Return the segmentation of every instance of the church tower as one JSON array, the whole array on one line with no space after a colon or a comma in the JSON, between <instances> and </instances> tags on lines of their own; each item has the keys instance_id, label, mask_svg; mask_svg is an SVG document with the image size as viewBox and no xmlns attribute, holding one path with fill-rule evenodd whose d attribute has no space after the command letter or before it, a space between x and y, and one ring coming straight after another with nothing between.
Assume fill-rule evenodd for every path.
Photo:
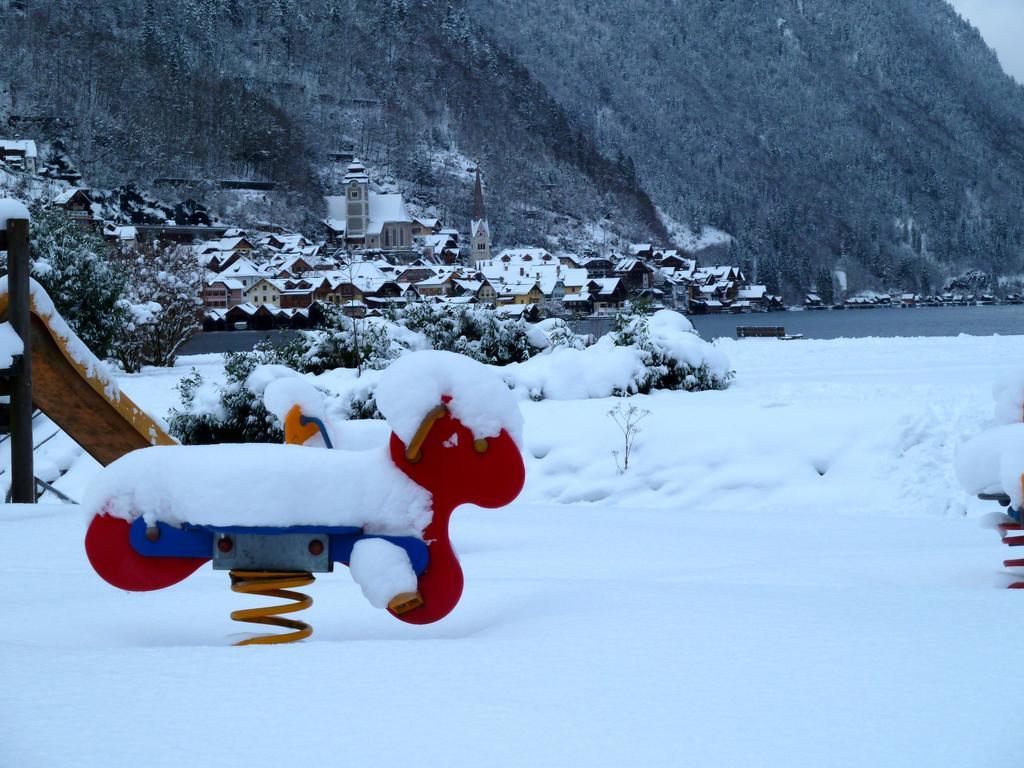
<instances>
[{"instance_id":1,"label":"church tower","mask_svg":"<svg viewBox=\"0 0 1024 768\"><path fill-rule=\"evenodd\" d=\"M474 198L474 206L470 229L470 262L474 267L479 261L491 259L489 226L486 217L483 195L480 169L478 164L476 171Z\"/></svg>"},{"instance_id":2,"label":"church tower","mask_svg":"<svg viewBox=\"0 0 1024 768\"><path fill-rule=\"evenodd\" d=\"M346 243L351 246L361 246L365 244L366 232L368 226L369 188L369 180L365 167L357 158L348 167L347 172L343 180L343 185L346 202Z\"/></svg>"}]
</instances>

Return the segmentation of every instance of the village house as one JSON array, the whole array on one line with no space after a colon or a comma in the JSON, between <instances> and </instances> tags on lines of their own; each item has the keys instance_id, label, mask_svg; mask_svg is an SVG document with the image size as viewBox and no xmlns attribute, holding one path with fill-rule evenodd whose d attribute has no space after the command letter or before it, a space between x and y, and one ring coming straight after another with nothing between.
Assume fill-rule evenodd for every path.
<instances>
[{"instance_id":1,"label":"village house","mask_svg":"<svg viewBox=\"0 0 1024 768\"><path fill-rule=\"evenodd\" d=\"M240 281L230 278L213 277L207 279L204 283L201 296L204 307L211 309L228 309L239 304L243 303L243 287Z\"/></svg>"},{"instance_id":2,"label":"village house","mask_svg":"<svg viewBox=\"0 0 1024 768\"><path fill-rule=\"evenodd\" d=\"M412 227L412 233L414 237L425 237L439 233L441 225L440 219L434 218L414 217Z\"/></svg>"},{"instance_id":3,"label":"village house","mask_svg":"<svg viewBox=\"0 0 1024 768\"><path fill-rule=\"evenodd\" d=\"M545 299L538 280L534 278L506 282L496 289L498 304L510 304L517 305L536 304Z\"/></svg>"},{"instance_id":4,"label":"village house","mask_svg":"<svg viewBox=\"0 0 1024 768\"><path fill-rule=\"evenodd\" d=\"M639 257L630 257L618 261L614 266L613 274L621 280L627 291L636 293L653 288L655 270Z\"/></svg>"},{"instance_id":5,"label":"village house","mask_svg":"<svg viewBox=\"0 0 1024 768\"><path fill-rule=\"evenodd\" d=\"M428 261L450 265L455 263L459 256L459 248L457 238L449 233L438 233L424 236L420 238L422 256Z\"/></svg>"},{"instance_id":6,"label":"village house","mask_svg":"<svg viewBox=\"0 0 1024 768\"><path fill-rule=\"evenodd\" d=\"M81 188L71 188L58 193L52 200L52 204L63 209L72 220L85 227L91 228L95 226L99 220L93 209L93 203L85 189Z\"/></svg>"},{"instance_id":7,"label":"village house","mask_svg":"<svg viewBox=\"0 0 1024 768\"><path fill-rule=\"evenodd\" d=\"M498 295L492 283L486 279L482 279L475 295L479 302L493 308L496 304Z\"/></svg>"},{"instance_id":8,"label":"village house","mask_svg":"<svg viewBox=\"0 0 1024 768\"><path fill-rule=\"evenodd\" d=\"M249 259L234 253L227 266L219 270L214 270L221 278L233 278L239 280L243 287L243 291L246 291L258 281L269 276L264 268L256 265Z\"/></svg>"},{"instance_id":9,"label":"village house","mask_svg":"<svg viewBox=\"0 0 1024 768\"><path fill-rule=\"evenodd\" d=\"M416 282L416 288L419 295L423 298L431 298L441 296L448 296L457 295L458 286L457 282L458 272L449 272L435 275L423 280Z\"/></svg>"},{"instance_id":10,"label":"village house","mask_svg":"<svg viewBox=\"0 0 1024 768\"><path fill-rule=\"evenodd\" d=\"M615 264L610 259L603 257L592 257L584 261L582 265L586 270L590 277L609 277L614 273Z\"/></svg>"},{"instance_id":11,"label":"village house","mask_svg":"<svg viewBox=\"0 0 1024 768\"><path fill-rule=\"evenodd\" d=\"M281 289L269 278L263 277L258 280L244 290L243 297L245 302L258 307L263 304L269 304L276 307L280 306Z\"/></svg>"},{"instance_id":12,"label":"village house","mask_svg":"<svg viewBox=\"0 0 1024 768\"><path fill-rule=\"evenodd\" d=\"M200 263L211 271L220 272L230 266L241 257L253 254L256 249L254 244L243 234L230 237L225 237L215 240L207 241L194 246L194 250Z\"/></svg>"},{"instance_id":13,"label":"village house","mask_svg":"<svg viewBox=\"0 0 1024 768\"><path fill-rule=\"evenodd\" d=\"M749 302L751 311L768 311L771 307L770 297L765 285L753 285L738 290L737 295L737 301L742 301Z\"/></svg>"},{"instance_id":14,"label":"village house","mask_svg":"<svg viewBox=\"0 0 1024 768\"><path fill-rule=\"evenodd\" d=\"M108 223L103 226L102 235L107 242L116 246L129 247L134 246L138 240L138 231L136 227L132 226L119 225L112 223Z\"/></svg>"},{"instance_id":15,"label":"village house","mask_svg":"<svg viewBox=\"0 0 1024 768\"><path fill-rule=\"evenodd\" d=\"M34 140L20 140L0 139L0 162L4 163L11 168L33 175L37 173L37 148Z\"/></svg>"},{"instance_id":16,"label":"village house","mask_svg":"<svg viewBox=\"0 0 1024 768\"><path fill-rule=\"evenodd\" d=\"M642 244L631 244L628 249L630 256L635 259L646 260L652 260L654 256L654 249L651 243L646 243Z\"/></svg>"},{"instance_id":17,"label":"village house","mask_svg":"<svg viewBox=\"0 0 1024 768\"><path fill-rule=\"evenodd\" d=\"M587 286L587 290L595 312L609 311L621 308L626 300L628 294L621 280L615 276L611 278L595 278L590 280Z\"/></svg>"}]
</instances>

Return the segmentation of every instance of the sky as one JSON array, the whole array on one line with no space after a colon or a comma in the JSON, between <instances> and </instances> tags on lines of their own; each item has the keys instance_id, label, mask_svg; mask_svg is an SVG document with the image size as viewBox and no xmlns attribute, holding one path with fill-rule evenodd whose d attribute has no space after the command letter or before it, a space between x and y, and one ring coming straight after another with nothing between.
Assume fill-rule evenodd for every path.
<instances>
[{"instance_id":1,"label":"sky","mask_svg":"<svg viewBox=\"0 0 1024 768\"><path fill-rule=\"evenodd\" d=\"M951 4L980 31L990 46L996 50L1004 69L1020 83L1024 84L1024 14L1024 0L950 0Z\"/></svg>"}]
</instances>

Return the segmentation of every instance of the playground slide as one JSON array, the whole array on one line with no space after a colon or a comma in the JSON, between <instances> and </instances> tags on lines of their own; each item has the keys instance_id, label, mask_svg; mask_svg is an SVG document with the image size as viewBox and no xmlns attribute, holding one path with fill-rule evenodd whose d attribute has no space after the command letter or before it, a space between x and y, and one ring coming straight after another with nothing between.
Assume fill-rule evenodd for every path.
<instances>
[{"instance_id":1,"label":"playground slide","mask_svg":"<svg viewBox=\"0 0 1024 768\"><path fill-rule=\"evenodd\" d=\"M53 311L49 298L39 286L33 283L31 294L31 356L33 403L100 464L106 466L130 451L153 445L171 445L177 442L104 376L105 368L66 327L62 319ZM7 320L9 303L5 279L0 289L0 322Z\"/></svg>"}]
</instances>

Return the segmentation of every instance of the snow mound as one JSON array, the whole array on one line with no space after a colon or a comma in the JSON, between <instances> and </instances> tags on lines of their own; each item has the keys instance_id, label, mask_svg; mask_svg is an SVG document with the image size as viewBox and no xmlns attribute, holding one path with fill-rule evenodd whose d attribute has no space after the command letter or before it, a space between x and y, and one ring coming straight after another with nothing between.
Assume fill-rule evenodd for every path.
<instances>
[{"instance_id":1,"label":"snow mound","mask_svg":"<svg viewBox=\"0 0 1024 768\"><path fill-rule=\"evenodd\" d=\"M994 421L998 424L1006 424L1021 423L1024 419L1024 372L1015 372L999 379L993 387L993 397L995 404Z\"/></svg>"},{"instance_id":2,"label":"snow mound","mask_svg":"<svg viewBox=\"0 0 1024 768\"><path fill-rule=\"evenodd\" d=\"M360 587L367 601L376 608L386 608L391 600L400 594L415 592L418 584L418 579L412 566L406 550L386 540L377 538L357 540L353 548L349 564L352 578Z\"/></svg>"},{"instance_id":3,"label":"snow mound","mask_svg":"<svg viewBox=\"0 0 1024 768\"><path fill-rule=\"evenodd\" d=\"M299 446L267 444L228 444L204 446L161 446L137 450L118 459L99 474L88 489L82 505L89 519L102 511L128 521L141 516L149 522L160 521L170 524L269 526L309 525L361 527L369 534L420 536L431 518L431 494L413 482L394 465L387 450L357 451L328 450Z\"/></svg>"},{"instance_id":4,"label":"snow mound","mask_svg":"<svg viewBox=\"0 0 1024 768\"><path fill-rule=\"evenodd\" d=\"M447 404L452 415L471 431L475 439L495 438L503 429L521 446L523 422L516 399L499 376L486 366L462 355L441 351L418 351L404 355L394 362L382 373L375 392L376 405L397 436L406 444L410 442L427 414L447 397L451 398Z\"/></svg>"},{"instance_id":5,"label":"snow mound","mask_svg":"<svg viewBox=\"0 0 1024 768\"><path fill-rule=\"evenodd\" d=\"M641 357L635 348L616 346L608 335L586 349L557 348L522 363L515 363L500 369L508 386L520 397L532 399L573 400L610 397L617 392L625 392L643 374L644 366Z\"/></svg>"}]
</instances>

